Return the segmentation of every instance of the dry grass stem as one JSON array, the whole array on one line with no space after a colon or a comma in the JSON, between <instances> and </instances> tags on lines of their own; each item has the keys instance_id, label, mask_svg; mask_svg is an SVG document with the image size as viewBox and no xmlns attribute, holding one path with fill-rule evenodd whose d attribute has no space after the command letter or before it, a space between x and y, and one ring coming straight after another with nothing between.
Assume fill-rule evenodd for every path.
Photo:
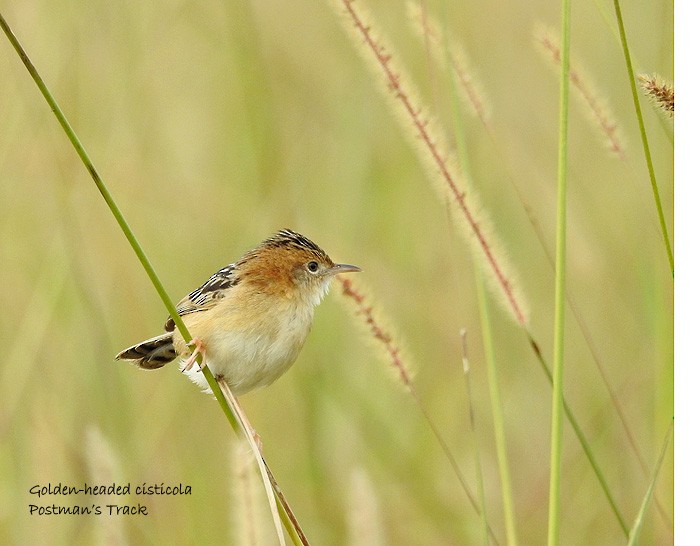
<instances>
[{"instance_id":1,"label":"dry grass stem","mask_svg":"<svg viewBox=\"0 0 700 546\"><path fill-rule=\"evenodd\" d=\"M233 482L233 498L236 508L232 525L235 543L248 546L253 546L269 544L271 540L266 525L262 520L262 507L263 501L261 493L260 482L255 471L254 458L248 445L242 441L234 441L232 448L233 470L234 477Z\"/></svg>"},{"instance_id":2,"label":"dry grass stem","mask_svg":"<svg viewBox=\"0 0 700 546\"><path fill-rule=\"evenodd\" d=\"M650 76L646 74L639 74L638 78L645 93L657 107L667 113L670 117L674 117L674 85L668 83L657 75Z\"/></svg>"},{"instance_id":3,"label":"dry grass stem","mask_svg":"<svg viewBox=\"0 0 700 546\"><path fill-rule=\"evenodd\" d=\"M278 510L273 487L271 483L270 474L261 453L258 436L252 427L237 399L232 393L228 384L222 379L216 379L219 385L227 402L230 406L239 423L243 426L245 436L252 451L259 468L276 532L278 541L281 546L285 545L284 533L282 524Z\"/></svg>"},{"instance_id":4,"label":"dry grass stem","mask_svg":"<svg viewBox=\"0 0 700 546\"><path fill-rule=\"evenodd\" d=\"M396 67L400 66L377 37L378 33L371 31L370 18L351 0L341 0L343 19L349 23L349 31L356 29L361 40L360 51L372 69L379 73L378 81L388 83L389 102L411 143L416 146L417 154L430 178L435 181L434 186L439 195L447 195L449 202L459 211L459 217L465 221L469 240L473 240L492 286L514 318L522 327L528 324L528 314L504 255L499 253L493 232L489 230L485 215L477 203L475 192L471 188L467 200L467 185L459 169L446 152L447 140L435 124L429 125L429 118L420 106L419 94L406 76L406 71Z\"/></svg>"},{"instance_id":5,"label":"dry grass stem","mask_svg":"<svg viewBox=\"0 0 700 546\"><path fill-rule=\"evenodd\" d=\"M569 72L569 78L573 88L577 91L576 95L584 105L586 112L590 113L590 118L603 134L609 150L620 159L624 159L625 155L623 140L618 123L613 117L606 101L595 89L590 80L582 71L571 62ZM541 50L557 68L561 62L561 49L557 39L552 31L542 27L537 27L534 33L535 39Z\"/></svg>"},{"instance_id":6,"label":"dry grass stem","mask_svg":"<svg viewBox=\"0 0 700 546\"><path fill-rule=\"evenodd\" d=\"M440 26L433 18L428 15L424 7L410 1L407 5L409 18L414 31L425 40L427 47L432 58L442 66L452 71L458 84L459 96L468 111L473 112L485 126L489 126L489 110L482 93L480 85L474 79L468 58L464 50L457 45L457 41L448 33L441 31Z\"/></svg>"}]
</instances>

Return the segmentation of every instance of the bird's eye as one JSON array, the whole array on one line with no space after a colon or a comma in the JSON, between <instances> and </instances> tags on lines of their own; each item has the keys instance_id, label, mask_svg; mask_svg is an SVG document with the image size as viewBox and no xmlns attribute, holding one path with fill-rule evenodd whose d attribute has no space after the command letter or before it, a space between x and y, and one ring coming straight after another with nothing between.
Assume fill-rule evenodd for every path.
<instances>
[{"instance_id":1,"label":"bird's eye","mask_svg":"<svg viewBox=\"0 0 700 546\"><path fill-rule=\"evenodd\" d=\"M318 272L319 268L319 263L315 261L311 261L307 263L307 268L309 272L314 273Z\"/></svg>"}]
</instances>

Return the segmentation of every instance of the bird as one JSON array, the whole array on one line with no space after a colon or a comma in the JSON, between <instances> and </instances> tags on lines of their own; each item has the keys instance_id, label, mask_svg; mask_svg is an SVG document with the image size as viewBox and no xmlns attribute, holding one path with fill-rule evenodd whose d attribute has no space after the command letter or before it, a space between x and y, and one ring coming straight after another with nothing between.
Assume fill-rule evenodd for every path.
<instances>
[{"instance_id":1,"label":"bird","mask_svg":"<svg viewBox=\"0 0 700 546\"><path fill-rule=\"evenodd\" d=\"M275 382L295 362L311 328L315 309L328 292L333 277L338 274L362 271L358 266L333 262L324 250L308 238L290 229L282 229L245 254L237 261L221 268L199 287L191 292L177 304L176 310L193 338L187 344L170 315L164 326L165 333L148 339L121 351L115 358L130 362L145 370L158 369L175 360L180 360L180 370L207 392L208 384L202 372L204 365L208 367L217 380L223 379L235 397ZM202 366L194 366L198 353L202 356Z\"/></svg>"}]
</instances>

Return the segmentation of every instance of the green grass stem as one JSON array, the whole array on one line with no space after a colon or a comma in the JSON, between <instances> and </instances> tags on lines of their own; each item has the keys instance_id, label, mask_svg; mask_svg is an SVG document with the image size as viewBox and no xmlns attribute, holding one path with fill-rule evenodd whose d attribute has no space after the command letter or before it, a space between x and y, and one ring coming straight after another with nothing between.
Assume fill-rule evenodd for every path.
<instances>
[{"instance_id":1,"label":"green grass stem","mask_svg":"<svg viewBox=\"0 0 700 546\"><path fill-rule=\"evenodd\" d=\"M613 511L618 522L625 535L628 535L629 529L625 522L620 510L612 495L611 490L606 480L601 467L597 460L581 426L572 411L565 398L563 400L563 407L564 413L576 436L582 448L610 506ZM529 332L528 337L531 346L537 357L538 361L550 384L553 385L553 377L552 372L547 365L537 344Z\"/></svg>"},{"instance_id":2,"label":"green grass stem","mask_svg":"<svg viewBox=\"0 0 700 546\"><path fill-rule=\"evenodd\" d=\"M186 343L190 342L192 337L178 313L176 308L146 254L113 197L95 167L86 150L52 94L44 82L2 14L0 12L0 25L54 114L90 175L141 264ZM202 370L209 385L232 428L237 435L242 435L242 427L236 419L211 371L205 366ZM291 524L293 516L282 509L280 514L290 536L295 540L295 544L305 543L298 534L298 528ZM287 506L275 491L278 508ZM201 364L201 354L196 360Z\"/></svg>"},{"instance_id":3,"label":"green grass stem","mask_svg":"<svg viewBox=\"0 0 700 546\"><path fill-rule=\"evenodd\" d=\"M481 328L488 379L498 466L501 485L501 491L506 532L506 541L509 546L517 546L518 542L513 493L508 456L503 408L498 380L494 342L490 316L489 303L482 271L476 271L476 278L477 290L481 323Z\"/></svg>"},{"instance_id":4,"label":"green grass stem","mask_svg":"<svg viewBox=\"0 0 700 546\"><path fill-rule=\"evenodd\" d=\"M634 70L628 45L621 9L619 0L614 0L615 12L617 20L621 44L624 55L627 70L628 78L631 90L643 148L657 214L663 237L666 252L672 276L674 275L674 259L672 246L660 197L649 144L641 108Z\"/></svg>"},{"instance_id":5,"label":"green grass stem","mask_svg":"<svg viewBox=\"0 0 700 546\"><path fill-rule=\"evenodd\" d=\"M561 485L561 463L564 408L563 376L564 370L564 335L566 292L565 274L566 266L566 210L568 137L570 42L571 9L570 0L562 0L561 5L562 13L559 121L558 170L555 277L554 329L552 400L550 454L550 476L549 497L548 546L555 546L559 544L561 517L560 507Z\"/></svg>"},{"instance_id":6,"label":"green grass stem","mask_svg":"<svg viewBox=\"0 0 700 546\"><path fill-rule=\"evenodd\" d=\"M563 407L564 413L572 428L583 450L620 527L627 537L628 528L613 496L602 470L586 437L581 427L562 393ZM454 133L460 169L467 175L469 171L469 157L467 151L466 138L462 124L456 124ZM532 215L530 208L525 203L524 198L510 175L511 182L534 230L550 262L556 266L548 251L536 220ZM549 382L553 387L553 379L552 372L547 365L538 344L527 327L523 326L528 338L529 343L539 363ZM458 93L454 69L447 69L451 89L451 98L454 119L459 120L461 109L457 95ZM489 125L483 124L494 146L499 152L500 157L506 156L502 152ZM451 55L447 41L443 41L443 46L446 66L450 67ZM587 331L583 326L583 322L579 320L582 330ZM630 434L630 441L635 445L634 439ZM610 390L611 397L615 398L614 393ZM593 349L589 341L589 347L593 353ZM443 27L446 16L443 14ZM625 417L620 413L623 422ZM602 374L602 367L598 367ZM578 313L574 315L579 318Z\"/></svg>"},{"instance_id":7,"label":"green grass stem","mask_svg":"<svg viewBox=\"0 0 700 546\"><path fill-rule=\"evenodd\" d=\"M186 342L191 341L191 336L178 314L174 305L153 267L107 187L104 183L83 145L56 101L11 29L2 15L0 13L0 25L24 64L29 73L50 107L81 160L85 166L106 203L138 258L167 310L173 318L176 325L182 334Z\"/></svg>"},{"instance_id":8,"label":"green grass stem","mask_svg":"<svg viewBox=\"0 0 700 546\"><path fill-rule=\"evenodd\" d=\"M613 20L607 10L607 3L605 6L601 0L594 0L597 8L606 25L619 43L620 41L620 36L617 22ZM658 121L666 137L672 146L674 143L674 136L671 126L668 121L668 117L664 115L660 110L654 109ZM633 66L639 66L631 49L628 49Z\"/></svg>"},{"instance_id":9,"label":"green grass stem","mask_svg":"<svg viewBox=\"0 0 700 546\"><path fill-rule=\"evenodd\" d=\"M485 349L494 424L502 497L506 530L506 541L509 546L517 546L517 540L510 475L507 462L507 451L505 445L505 433L500 393L498 389L495 366L493 346L493 338L488 307L488 299L484 282L484 274L479 267L475 267L475 278L477 287L482 337ZM443 44L446 70L449 75L451 103L455 121L460 119L461 108L454 65L449 47L448 41L444 39ZM466 177L469 173L469 156L467 150L466 136L463 124L457 122L454 128L455 138L460 167ZM465 375L469 396L469 376L468 369L465 363ZM482 517L486 521L486 506L484 503ZM441 17L443 28L445 23L446 14L444 12ZM477 471L481 474L481 466L479 462ZM478 449L475 433L475 451ZM466 363L466 347L464 347L464 357ZM470 408L470 416L473 420L473 414ZM469 401L471 409L471 396Z\"/></svg>"},{"instance_id":10,"label":"green grass stem","mask_svg":"<svg viewBox=\"0 0 700 546\"><path fill-rule=\"evenodd\" d=\"M623 426L624 431L632 447L639 464L645 473L649 472L622 407L619 397L615 394L602 362L598 355L590 332L568 288L565 294L571 311L585 340L598 371L603 381ZM572 426L611 507L622 529L626 531L627 527L619 509L613 498L602 471L582 430L564 398L564 407L567 418ZM555 267L555 260L548 248L538 222L509 169L508 178L540 244L553 270ZM459 101L455 99L457 91L453 53L449 49L452 45L446 40L438 40L435 46L443 45L445 63L450 81L454 115L454 119L460 119ZM466 170L467 158L463 124L458 124L455 129L457 146L462 169ZM495 150L503 164L507 164L507 157L497 140L492 128L481 115L479 118ZM536 342L531 333L526 329L532 347L551 386L552 382L551 371L546 364ZM429 32L427 24L423 24L424 31L428 37L433 37ZM669 521L661 506L657 504L665 521ZM442 14L443 27L446 26L446 14ZM607 22L612 23L612 20L606 18ZM448 34L443 30L444 36Z\"/></svg>"}]
</instances>

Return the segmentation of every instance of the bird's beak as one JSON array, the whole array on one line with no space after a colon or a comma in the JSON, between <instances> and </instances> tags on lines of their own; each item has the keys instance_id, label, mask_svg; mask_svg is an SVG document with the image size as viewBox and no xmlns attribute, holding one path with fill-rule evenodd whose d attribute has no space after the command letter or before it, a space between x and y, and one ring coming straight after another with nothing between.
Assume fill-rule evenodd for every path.
<instances>
[{"instance_id":1,"label":"bird's beak","mask_svg":"<svg viewBox=\"0 0 700 546\"><path fill-rule=\"evenodd\" d=\"M327 275L332 276L341 273L354 272L358 272L363 271L358 267L353 265L347 264L335 264L334 266L325 271Z\"/></svg>"}]
</instances>

